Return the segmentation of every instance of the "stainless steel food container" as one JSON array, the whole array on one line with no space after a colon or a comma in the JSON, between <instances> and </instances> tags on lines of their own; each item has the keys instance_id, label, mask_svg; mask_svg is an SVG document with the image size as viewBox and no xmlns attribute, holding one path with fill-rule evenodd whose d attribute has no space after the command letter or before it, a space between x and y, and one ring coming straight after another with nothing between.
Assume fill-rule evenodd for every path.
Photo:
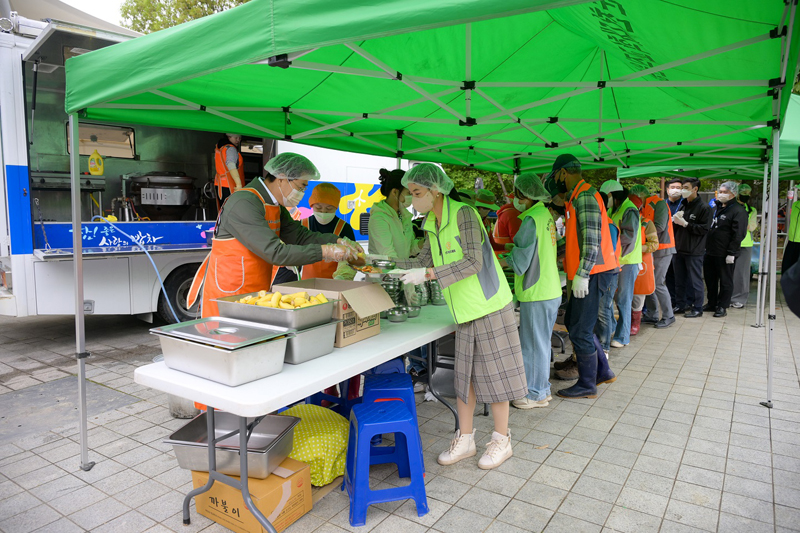
<instances>
[{"instance_id":1,"label":"stainless steel food container","mask_svg":"<svg viewBox=\"0 0 800 533\"><path fill-rule=\"evenodd\" d=\"M406 306L406 310L409 318L414 318L419 316L421 312L421 307L419 306Z\"/></svg>"},{"instance_id":2,"label":"stainless steel food container","mask_svg":"<svg viewBox=\"0 0 800 533\"><path fill-rule=\"evenodd\" d=\"M296 332L294 337L290 338L288 342L284 362L290 364L300 364L333 352L337 326L343 320L337 320L322 325Z\"/></svg>"},{"instance_id":3,"label":"stainless steel food container","mask_svg":"<svg viewBox=\"0 0 800 533\"><path fill-rule=\"evenodd\" d=\"M380 268L384 271L396 269L396 263L395 261L379 259L372 260L372 265L376 267Z\"/></svg>"},{"instance_id":4,"label":"stainless steel food container","mask_svg":"<svg viewBox=\"0 0 800 533\"><path fill-rule=\"evenodd\" d=\"M327 323L331 320L334 310L334 304L339 300L331 299L326 303L314 305L309 307L290 310L265 307L249 304L237 303L240 298L257 295L257 293L247 293L215 299L219 308L219 312L222 316L299 330L305 329Z\"/></svg>"},{"instance_id":5,"label":"stainless steel food container","mask_svg":"<svg viewBox=\"0 0 800 533\"><path fill-rule=\"evenodd\" d=\"M294 334L293 330L227 318L210 317L151 329L150 333L159 337L166 365L170 368L230 386L236 386L279 373L282 369L288 338Z\"/></svg>"},{"instance_id":6,"label":"stainless steel food container","mask_svg":"<svg viewBox=\"0 0 800 533\"><path fill-rule=\"evenodd\" d=\"M390 322L404 322L407 320L408 316L407 312L402 308L392 308L387 311L387 317Z\"/></svg>"},{"instance_id":7,"label":"stainless steel food container","mask_svg":"<svg viewBox=\"0 0 800 533\"><path fill-rule=\"evenodd\" d=\"M300 421L298 417L271 415L267 415L253 430L247 443L248 465L248 477L263 479L268 477L291 453L293 445L293 429ZM174 433L164 443L172 444L180 468L208 472L208 438L206 414L205 411ZM239 445L239 435L237 434L216 444L217 471L229 475L240 476ZM215 438L219 438L239 428L239 418L231 413L215 411ZM255 418L248 418L248 424L253 422Z\"/></svg>"}]
</instances>

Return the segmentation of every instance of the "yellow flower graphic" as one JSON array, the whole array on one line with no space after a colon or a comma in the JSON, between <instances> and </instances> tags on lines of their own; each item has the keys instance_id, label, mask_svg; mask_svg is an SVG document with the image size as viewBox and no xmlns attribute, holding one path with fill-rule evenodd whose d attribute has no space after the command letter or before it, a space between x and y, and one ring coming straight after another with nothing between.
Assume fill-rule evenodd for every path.
<instances>
[{"instance_id":1,"label":"yellow flower graphic","mask_svg":"<svg viewBox=\"0 0 800 533\"><path fill-rule=\"evenodd\" d=\"M355 184L355 192L341 198L339 206L339 211L345 215L353 211L349 222L355 231L360 231L360 216L364 213L376 203L384 199L383 195L380 192L380 187L372 184ZM374 187L374 192L370 192Z\"/></svg>"}]
</instances>

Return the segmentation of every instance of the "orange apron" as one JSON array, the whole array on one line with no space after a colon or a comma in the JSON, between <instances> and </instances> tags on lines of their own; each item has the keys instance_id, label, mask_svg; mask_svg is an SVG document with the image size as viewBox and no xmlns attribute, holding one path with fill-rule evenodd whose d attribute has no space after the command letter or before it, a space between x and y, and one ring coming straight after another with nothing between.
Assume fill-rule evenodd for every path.
<instances>
[{"instance_id":1,"label":"orange apron","mask_svg":"<svg viewBox=\"0 0 800 533\"><path fill-rule=\"evenodd\" d=\"M215 183L218 193L217 199L222 198L222 189L225 188L231 189L235 186L235 182L230 174L230 170L228 169L223 150L229 147L236 148L233 144L227 144L220 148L215 148L215 168L216 172L215 179ZM240 174L240 179L244 185L243 160L241 153L239 151L237 168Z\"/></svg>"},{"instance_id":2,"label":"orange apron","mask_svg":"<svg viewBox=\"0 0 800 533\"><path fill-rule=\"evenodd\" d=\"M273 265L269 263L248 249L235 238L220 239L215 236L212 240L212 249L195 276L187 300L189 306L193 305L202 290L201 317L218 316L218 307L214 299L226 296L269 290L273 276ZM265 219L275 234L280 235L280 207L267 204L257 190L250 188L244 188L239 191L255 194L263 203L265 211Z\"/></svg>"},{"instance_id":3,"label":"orange apron","mask_svg":"<svg viewBox=\"0 0 800 533\"><path fill-rule=\"evenodd\" d=\"M305 279L318 278L331 279L339 264L335 262L320 261L315 263L302 266L302 278ZM346 223L341 219L337 219L339 220L333 232L338 238ZM309 219L307 218L301 221L302 225L307 229L309 229Z\"/></svg>"},{"instance_id":4,"label":"orange apron","mask_svg":"<svg viewBox=\"0 0 800 533\"><path fill-rule=\"evenodd\" d=\"M638 272L634 287L634 295L649 295L653 293L655 289L654 270L652 255L652 253L646 253L642 252L642 264L644 268ZM645 226L642 226L642 243L646 242Z\"/></svg>"}]
</instances>

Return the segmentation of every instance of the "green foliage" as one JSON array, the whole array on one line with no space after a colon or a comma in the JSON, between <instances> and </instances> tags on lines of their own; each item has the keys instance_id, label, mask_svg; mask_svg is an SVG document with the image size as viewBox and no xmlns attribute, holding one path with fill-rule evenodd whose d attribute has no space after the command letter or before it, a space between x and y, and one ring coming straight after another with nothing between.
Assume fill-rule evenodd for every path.
<instances>
[{"instance_id":1,"label":"green foliage","mask_svg":"<svg viewBox=\"0 0 800 533\"><path fill-rule=\"evenodd\" d=\"M248 0L125 0L121 7L122 25L136 31L143 33L151 33L228 9L246 2Z\"/></svg>"}]
</instances>

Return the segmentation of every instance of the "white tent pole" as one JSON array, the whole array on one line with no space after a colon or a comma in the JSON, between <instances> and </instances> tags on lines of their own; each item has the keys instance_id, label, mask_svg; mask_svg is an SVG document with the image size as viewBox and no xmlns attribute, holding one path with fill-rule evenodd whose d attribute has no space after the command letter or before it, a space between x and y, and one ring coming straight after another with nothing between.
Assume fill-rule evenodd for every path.
<instances>
[{"instance_id":1,"label":"white tent pole","mask_svg":"<svg viewBox=\"0 0 800 533\"><path fill-rule=\"evenodd\" d=\"M600 140L602 137L603 111L603 96L604 90L599 91L598 132L598 157L602 156L601 155L602 147L602 141ZM601 48L600 59L600 81L602 82L604 79L604 66L605 52Z\"/></svg>"},{"instance_id":2,"label":"white tent pole","mask_svg":"<svg viewBox=\"0 0 800 533\"><path fill-rule=\"evenodd\" d=\"M756 323L751 326L757 328L763 327L763 317L764 305L762 292L765 288L766 284L762 283L764 276L765 255L768 244L769 236L769 232L764 232L768 222L768 185L769 163L764 163L763 177L762 206L760 230L759 247L758 277L757 292Z\"/></svg>"},{"instance_id":3,"label":"white tent pole","mask_svg":"<svg viewBox=\"0 0 800 533\"><path fill-rule=\"evenodd\" d=\"M403 135L403 130L397 130L397 149L396 166L397 170L401 168L401 162L402 156L401 158Z\"/></svg>"},{"instance_id":4,"label":"white tent pole","mask_svg":"<svg viewBox=\"0 0 800 533\"><path fill-rule=\"evenodd\" d=\"M78 389L79 399L78 406L80 442L81 470L88 471L96 464L88 459L88 434L85 359L89 356L85 348L84 283L82 257L81 191L80 184L79 129L78 120L76 114L70 114L69 118L70 138L70 160L73 248L74 277L75 293L75 317L76 355L78 363Z\"/></svg>"},{"instance_id":5,"label":"white tent pole","mask_svg":"<svg viewBox=\"0 0 800 533\"><path fill-rule=\"evenodd\" d=\"M769 219L769 231L771 236L769 250L769 303L767 349L767 400L759 403L768 408L773 408L772 398L774 355L774 333L776 317L777 258L777 225L779 166L779 128L774 128L773 133L772 175L770 182L770 193L771 213L775 214Z\"/></svg>"}]
</instances>

